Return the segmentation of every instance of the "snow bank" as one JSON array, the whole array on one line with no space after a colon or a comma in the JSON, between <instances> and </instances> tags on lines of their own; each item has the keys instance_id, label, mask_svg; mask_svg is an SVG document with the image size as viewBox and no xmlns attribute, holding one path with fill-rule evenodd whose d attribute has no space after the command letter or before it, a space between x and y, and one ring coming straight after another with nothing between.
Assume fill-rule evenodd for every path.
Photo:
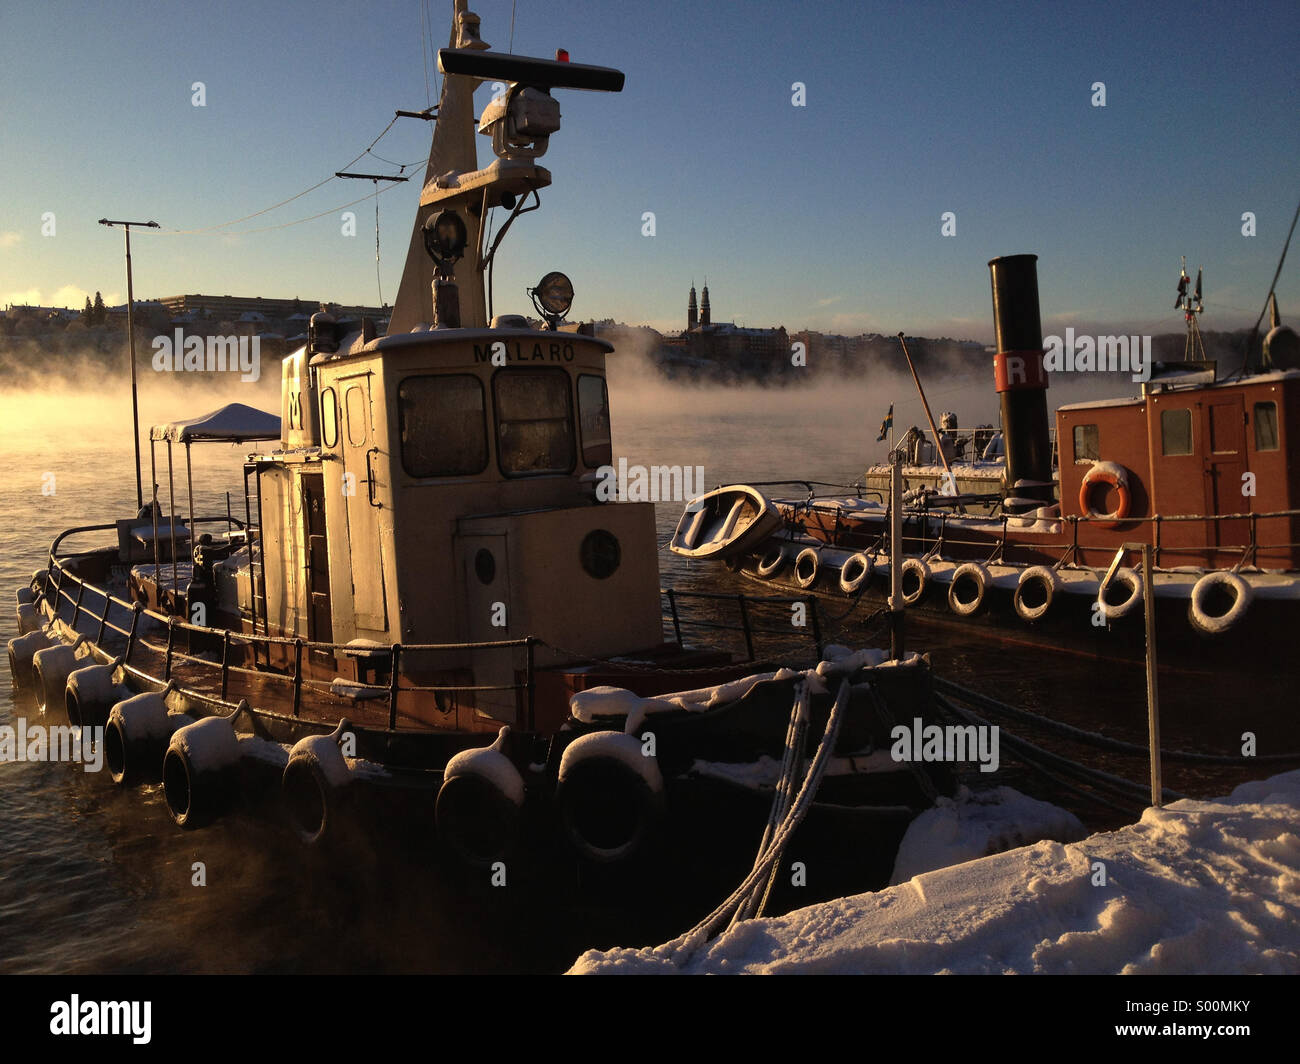
<instances>
[{"instance_id":1,"label":"snow bank","mask_svg":"<svg viewBox=\"0 0 1300 1064\"><path fill-rule=\"evenodd\" d=\"M1001 786L987 791L973 792L963 786L955 799L939 798L935 807L921 814L909 826L897 854L891 883L898 884L930 871L955 865L1047 839L1058 841L1075 841L1085 837L1086 831L1076 816L1059 807L1024 795L1009 787Z\"/></svg>"},{"instance_id":2,"label":"snow bank","mask_svg":"<svg viewBox=\"0 0 1300 1064\"><path fill-rule=\"evenodd\" d=\"M1137 824L1067 845L1046 842L924 874L882 891L815 905L778 918L745 922L696 955L687 971L723 973L1300 973L1300 774L1298 770L1239 787L1227 799L1179 801L1161 810L1148 809ZM678 970L655 949L584 953L573 966L574 974L672 972Z\"/></svg>"}]
</instances>

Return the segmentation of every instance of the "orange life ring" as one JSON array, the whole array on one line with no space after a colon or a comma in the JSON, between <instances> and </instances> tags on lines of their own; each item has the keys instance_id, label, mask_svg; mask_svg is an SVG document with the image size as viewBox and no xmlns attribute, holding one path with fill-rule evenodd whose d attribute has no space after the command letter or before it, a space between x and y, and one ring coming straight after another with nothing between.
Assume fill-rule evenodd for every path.
<instances>
[{"instance_id":1,"label":"orange life ring","mask_svg":"<svg viewBox=\"0 0 1300 1064\"><path fill-rule=\"evenodd\" d=\"M1131 497L1127 482L1127 471L1119 467L1111 468L1095 465L1085 475L1080 486L1079 501L1080 512L1083 516L1090 519L1103 518L1098 523L1099 527L1107 529L1117 529L1126 519L1129 513L1131 502ZM1089 493L1092 486L1099 483L1106 484L1118 491L1119 500L1117 509L1107 514L1100 514L1092 509L1089 500Z\"/></svg>"}]
</instances>

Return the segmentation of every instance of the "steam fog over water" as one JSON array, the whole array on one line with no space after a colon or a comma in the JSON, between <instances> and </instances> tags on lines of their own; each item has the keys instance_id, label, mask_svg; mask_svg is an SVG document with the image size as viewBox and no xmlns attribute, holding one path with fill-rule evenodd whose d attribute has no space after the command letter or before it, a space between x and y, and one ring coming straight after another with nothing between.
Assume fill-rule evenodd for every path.
<instances>
[{"instance_id":1,"label":"steam fog over water","mask_svg":"<svg viewBox=\"0 0 1300 1064\"><path fill-rule=\"evenodd\" d=\"M191 834L173 826L158 786L123 790L67 764L0 764L0 972L368 970L561 970L586 946L612 945L596 913L565 914L553 898L537 897L535 905L509 906L485 894L441 916L440 887L426 865L413 872L394 854L368 855L345 868L315 862L279 830L238 816ZM847 484L884 456L885 445L874 443L884 411L895 402L895 433L925 422L906 371L829 382L805 389L697 388L666 384L636 359L612 357L609 370L615 455L635 464L704 466L705 484L795 477ZM0 483L0 580L8 605L0 613L4 640L16 635L12 593L42 566L53 537L69 526L105 523L135 511L127 382L81 380L54 381L40 391L0 393L0 449L7 474ZM161 383L145 371L140 425L203 414L231 400L278 411L278 374L268 365L261 383L218 388L171 378ZM964 377L926 380L933 411L953 410L964 427L997 420L990 368L981 364ZM196 511L223 514L229 490L239 516L242 447L195 446ZM1140 677L1119 672L1101 679L1079 671L1094 705L1123 708L1110 731L1128 739L1142 736ZM1011 664L991 662L985 647L957 642L934 655L952 679L990 688L1010 684ZM691 568L662 548L658 558L664 584L764 593L717 567ZM1051 687L1067 705L1070 674L1056 666L1016 665L1014 699L1025 705ZM1049 404L1137 391L1127 378L1099 374L1079 382L1053 382ZM1179 769L1166 782L1196 793L1212 793L1224 780ZM13 706L8 670L2 670L0 724L33 711ZM679 502L657 508L661 545L681 514ZM628 935L624 913L623 937L651 940L662 928L643 926ZM195 861L206 865L207 886L191 885ZM54 494L42 494L47 474L54 474ZM184 452L176 453L182 487Z\"/></svg>"}]
</instances>

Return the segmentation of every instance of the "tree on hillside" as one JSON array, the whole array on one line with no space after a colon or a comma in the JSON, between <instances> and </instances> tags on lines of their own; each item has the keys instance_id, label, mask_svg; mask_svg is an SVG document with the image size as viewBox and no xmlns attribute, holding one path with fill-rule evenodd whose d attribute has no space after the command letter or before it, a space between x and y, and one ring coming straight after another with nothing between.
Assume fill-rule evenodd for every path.
<instances>
[{"instance_id":1,"label":"tree on hillside","mask_svg":"<svg viewBox=\"0 0 1300 1064\"><path fill-rule=\"evenodd\" d=\"M86 296L85 305L82 311L81 320L87 325L91 324L94 314L94 309L90 297Z\"/></svg>"},{"instance_id":2,"label":"tree on hillside","mask_svg":"<svg viewBox=\"0 0 1300 1064\"><path fill-rule=\"evenodd\" d=\"M96 291L93 306L93 324L98 325L103 325L106 320L106 310L101 292Z\"/></svg>"}]
</instances>

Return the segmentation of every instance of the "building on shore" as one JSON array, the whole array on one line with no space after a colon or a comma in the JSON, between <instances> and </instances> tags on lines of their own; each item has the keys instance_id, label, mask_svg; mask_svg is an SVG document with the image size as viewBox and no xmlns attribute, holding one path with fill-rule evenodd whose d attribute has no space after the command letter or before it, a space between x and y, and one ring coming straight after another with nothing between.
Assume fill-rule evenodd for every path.
<instances>
[{"instance_id":1,"label":"building on shore","mask_svg":"<svg viewBox=\"0 0 1300 1064\"><path fill-rule=\"evenodd\" d=\"M689 291L686 329L678 335L664 337L661 361L670 365L690 365L715 375L764 377L772 375L791 365L791 346L785 327L763 328L747 328L732 322L713 322L709 289L706 283L698 301L694 284Z\"/></svg>"}]
</instances>

